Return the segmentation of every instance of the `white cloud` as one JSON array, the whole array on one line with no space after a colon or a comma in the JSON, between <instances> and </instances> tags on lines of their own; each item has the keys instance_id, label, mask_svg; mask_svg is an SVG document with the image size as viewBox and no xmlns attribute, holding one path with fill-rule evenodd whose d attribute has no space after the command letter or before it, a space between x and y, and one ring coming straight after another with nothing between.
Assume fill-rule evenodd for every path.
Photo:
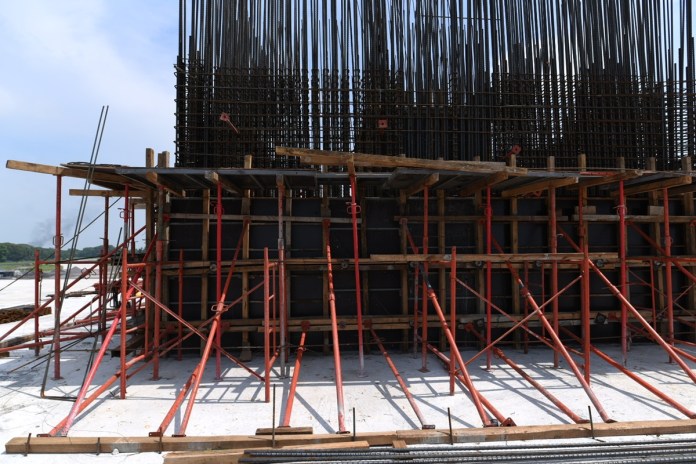
<instances>
[{"instance_id":1,"label":"white cloud","mask_svg":"<svg viewBox=\"0 0 696 464\"><path fill-rule=\"evenodd\" d=\"M178 3L170 0L137 1L81 0L25 0L21 2L4 2L0 11L0 52L5 64L0 79L0 160L13 159L49 164L89 159L101 106L108 103L110 110L99 162L138 165L143 165L145 147L173 151L175 96L173 69L177 51ZM53 215L55 185L52 177L6 170L0 168L0 198L23 197L15 202L0 201L0 216L12 218L11 225L0 232L0 241L27 241L34 232L34 225ZM66 214L77 204L65 194Z\"/></svg>"}]
</instances>

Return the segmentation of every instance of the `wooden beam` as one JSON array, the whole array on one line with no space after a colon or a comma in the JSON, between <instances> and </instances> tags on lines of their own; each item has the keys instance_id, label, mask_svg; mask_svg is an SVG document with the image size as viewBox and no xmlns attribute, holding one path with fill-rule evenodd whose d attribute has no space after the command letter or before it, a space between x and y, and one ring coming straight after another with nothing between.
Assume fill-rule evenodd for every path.
<instances>
[{"instance_id":1,"label":"wooden beam","mask_svg":"<svg viewBox=\"0 0 696 464\"><path fill-rule=\"evenodd\" d=\"M227 191L240 195L244 192L238 186L227 179L220 177L219 173L214 171L205 171L205 178L217 185L220 184Z\"/></svg>"},{"instance_id":2,"label":"wooden beam","mask_svg":"<svg viewBox=\"0 0 696 464\"><path fill-rule=\"evenodd\" d=\"M185 197L185 191L180 189L178 186L175 186L154 172L145 172L145 178L149 181L158 186L163 188L173 195L180 197Z\"/></svg>"},{"instance_id":3,"label":"wooden beam","mask_svg":"<svg viewBox=\"0 0 696 464\"><path fill-rule=\"evenodd\" d=\"M419 180L409 187L403 190L407 198L418 193L428 187L433 185L439 181L439 174L435 173L430 175L429 175L424 178Z\"/></svg>"},{"instance_id":4,"label":"wooden beam","mask_svg":"<svg viewBox=\"0 0 696 464\"><path fill-rule=\"evenodd\" d=\"M241 221L247 218L254 222L278 222L278 215L248 215L242 214L238 215L228 214L223 214L222 219L226 221ZM323 223L325 218L312 216L283 216L284 222L315 223ZM172 213L168 216L173 219L215 219L216 215L197 213ZM352 218L326 218L332 223L352 224ZM363 222L359 218L358 223Z\"/></svg>"},{"instance_id":5,"label":"wooden beam","mask_svg":"<svg viewBox=\"0 0 696 464\"><path fill-rule=\"evenodd\" d=\"M366 441L371 446L391 446L397 440L403 440L407 445L428 444L449 444L451 439L456 443L542 439L546 440L599 437L682 434L693 432L696 428L696 419L682 420L663 420L584 424L562 424L529 426L466 428L454 429L451 435L449 429L370 432L357 433L355 438L349 434L280 435L275 437L277 446L297 446L306 447L327 443L349 443L354 441ZM5 445L7 454L42 453L110 453L117 449L122 453L185 451L197 451L209 449L220 449L237 450L267 448L272 446L272 437L251 435L222 435L224 436L147 437L33 437L28 441L27 436L11 438Z\"/></svg>"},{"instance_id":6,"label":"wooden beam","mask_svg":"<svg viewBox=\"0 0 696 464\"><path fill-rule=\"evenodd\" d=\"M457 254L456 261L464 263L469 262L480 262L484 263L489 261L496 263L522 263L526 262L533 263L537 261L543 262L580 260L584 258L582 253L558 253L554 254L546 253L524 253L520 254ZM451 262L451 255L447 254L410 254L406 255L400 254L372 254L370 257L371 262L405 263L418 262ZM590 259L594 261L600 259L605 261L615 259L619 259L617 253L590 253Z\"/></svg>"},{"instance_id":7,"label":"wooden beam","mask_svg":"<svg viewBox=\"0 0 696 464\"><path fill-rule=\"evenodd\" d=\"M79 169L48 165L12 160L6 161L6 168L11 169L52 175L78 178L83 179L90 178L88 169ZM140 183L117 174L98 172L93 172L90 179L95 183L103 183L123 185L137 185L143 188L147 187Z\"/></svg>"},{"instance_id":8,"label":"wooden beam","mask_svg":"<svg viewBox=\"0 0 696 464\"><path fill-rule=\"evenodd\" d=\"M528 171L524 168L510 168L501 163L469 161L455 161L433 160L417 158L409 158L398 156L391 156L344 152L281 147L276 147L276 154L282 156L290 156L299 157L302 163L319 165L340 166L347 166L352 162L354 166L369 167L396 168L401 167L439 170L467 172L496 172L503 171L512 174L524 174Z\"/></svg>"},{"instance_id":9,"label":"wooden beam","mask_svg":"<svg viewBox=\"0 0 696 464\"><path fill-rule=\"evenodd\" d=\"M119 197L125 197L125 190L96 190L70 189L68 194L72 196L93 197L104 197L108 198ZM129 194L130 197L138 197L143 198L147 195L147 191L131 190L130 189Z\"/></svg>"},{"instance_id":10,"label":"wooden beam","mask_svg":"<svg viewBox=\"0 0 696 464\"><path fill-rule=\"evenodd\" d=\"M246 453L242 450L210 450L206 451L176 452L166 454L164 458L164 464L237 464ZM345 442L341 441L336 443L329 443L285 446L273 448L261 448L264 449L301 449L311 451L315 451L337 449L369 449L369 442L365 441L355 441Z\"/></svg>"},{"instance_id":11,"label":"wooden beam","mask_svg":"<svg viewBox=\"0 0 696 464\"><path fill-rule=\"evenodd\" d=\"M624 190L625 195L633 195L657 191L662 189L689 185L691 188L692 176L679 176L677 177L646 183L628 187L627 186ZM614 191L610 193L612 197L618 197L618 191Z\"/></svg>"},{"instance_id":12,"label":"wooden beam","mask_svg":"<svg viewBox=\"0 0 696 464\"><path fill-rule=\"evenodd\" d=\"M696 183L689 183L684 185L683 185L672 188L669 190L669 194L671 195L688 194L696 192Z\"/></svg>"},{"instance_id":13,"label":"wooden beam","mask_svg":"<svg viewBox=\"0 0 696 464\"><path fill-rule=\"evenodd\" d=\"M641 176L644 171L636 170L630 170L626 171L604 176L602 176L597 178L581 180L575 185L567 186L571 189L578 188L588 188L610 184L618 182L622 180L626 180Z\"/></svg>"},{"instance_id":14,"label":"wooden beam","mask_svg":"<svg viewBox=\"0 0 696 464\"><path fill-rule=\"evenodd\" d=\"M469 196L489 187L504 181L508 179L510 175L506 172L497 172L479 180L470 183L464 188L459 192L459 196Z\"/></svg>"},{"instance_id":15,"label":"wooden beam","mask_svg":"<svg viewBox=\"0 0 696 464\"><path fill-rule=\"evenodd\" d=\"M504 198L509 198L547 190L550 188L560 188L578 183L578 177L570 177L566 178L541 180L533 182L517 187L515 187L502 191L501 196Z\"/></svg>"},{"instance_id":16,"label":"wooden beam","mask_svg":"<svg viewBox=\"0 0 696 464\"><path fill-rule=\"evenodd\" d=\"M44 174L55 175L64 175L66 168L55 166L34 163L12 160L7 160L6 165L6 169L11 169Z\"/></svg>"}]
</instances>

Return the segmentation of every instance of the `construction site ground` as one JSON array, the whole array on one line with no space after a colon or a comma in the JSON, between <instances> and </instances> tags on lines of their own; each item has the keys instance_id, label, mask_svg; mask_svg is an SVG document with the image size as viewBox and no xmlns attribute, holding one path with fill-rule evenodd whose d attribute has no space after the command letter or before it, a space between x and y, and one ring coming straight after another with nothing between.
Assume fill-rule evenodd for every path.
<instances>
[{"instance_id":1,"label":"construction site ground","mask_svg":"<svg viewBox=\"0 0 696 464\"><path fill-rule=\"evenodd\" d=\"M179 362L174 355L162 361L159 380L152 380L152 369L146 368L129 380L126 400L120 400L117 384L78 418L68 435L78 437L144 437L156 430L199 359L193 352ZM214 362L211 358L186 432L188 436L253 435L257 428L270 428L273 424L272 403L263 402L263 385L234 364L223 361L223 379L214 380ZM357 354L342 352L347 429L352 430L354 421L357 432L416 430L422 427L379 350L374 350L365 357L365 377L359 377ZM4 444L12 438L45 433L68 414L73 402L41 398L41 389L45 371L45 357L36 358L32 350L18 350L0 359L0 442ZM432 354L428 359L429 372L421 372L421 356L393 351L390 355L410 389L428 424L440 429L448 428L448 408L451 412L453 428L481 427L481 421L467 394L458 387L454 396L449 395L449 377L443 365ZM517 425L536 425L570 423L569 419L511 369L494 357L491 369L486 371L484 355L470 365L470 372L479 391L507 417L512 418ZM305 353L291 421L291 426L312 428L315 434L334 433L338 430L333 358L311 348ZM627 377L594 356L592 362L592 387L610 417L617 421L677 420L685 417ZM507 346L504 352L581 417L588 418L590 401L577 380L563 362L558 370L554 368L552 351L533 346L527 354ZM696 410L696 387L677 365L669 362L664 350L653 344L635 344L630 351L629 364L630 369L688 408ZM45 395L67 397L76 395L82 383L94 345L92 338L81 341L62 354L62 380L52 380L52 370L48 370ZM156 453L114 453L108 455L84 454L77 455L1 454L0 462L122 462L137 463L162 462L164 455ZM33 281L21 280L0 292L0 308L31 303L33 299ZM291 378L275 377L276 398L275 425L280 423ZM118 370L119 358L107 356L93 384L98 385ZM85 296L65 299L63 314L68 315L89 300ZM260 373L263 369L263 354L255 351L249 365ZM602 348L616 359L620 359L620 346L607 345ZM42 328L53 326L53 315L40 317ZM176 434L181 412L175 418L166 435ZM16 336L32 334L33 323L19 330ZM461 354L467 359L477 353L472 349L464 349ZM94 282L89 280L74 290L88 290ZM44 282L43 295L51 293L52 285ZM4 333L12 324L1 324L0 333ZM592 408L593 421L600 421L599 414Z\"/></svg>"}]
</instances>

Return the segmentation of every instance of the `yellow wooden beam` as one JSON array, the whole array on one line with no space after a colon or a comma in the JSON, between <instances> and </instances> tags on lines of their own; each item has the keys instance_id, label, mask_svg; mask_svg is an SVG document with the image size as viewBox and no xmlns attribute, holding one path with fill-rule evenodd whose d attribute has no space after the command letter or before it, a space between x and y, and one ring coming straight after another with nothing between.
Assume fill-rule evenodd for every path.
<instances>
[{"instance_id":1,"label":"yellow wooden beam","mask_svg":"<svg viewBox=\"0 0 696 464\"><path fill-rule=\"evenodd\" d=\"M281 147L276 147L276 154L280 156L288 156L299 157L302 163L319 165L346 166L353 162L354 166L367 167L396 168L403 167L408 168L468 172L497 172L502 171L518 175L527 173L526 168L514 168L505 166L504 163L465 161L456 161L434 160L396 156L375 155L369 154Z\"/></svg>"},{"instance_id":2,"label":"yellow wooden beam","mask_svg":"<svg viewBox=\"0 0 696 464\"><path fill-rule=\"evenodd\" d=\"M667 188L683 186L691 184L692 180L692 176L681 176L648 183L627 187L623 190L625 195L633 195L650 192ZM617 197L619 192L614 190L611 194L612 197Z\"/></svg>"},{"instance_id":3,"label":"yellow wooden beam","mask_svg":"<svg viewBox=\"0 0 696 464\"><path fill-rule=\"evenodd\" d=\"M550 188L560 188L578 183L578 177L567 177L569 178L546 179L537 181L520 186L508 189L502 192L501 195L504 198L508 198L526 195L527 194L547 190Z\"/></svg>"},{"instance_id":4,"label":"yellow wooden beam","mask_svg":"<svg viewBox=\"0 0 696 464\"><path fill-rule=\"evenodd\" d=\"M223 178L217 172L213 171L207 171L205 174L205 178L217 185L219 184L226 190L233 193L241 195L243 191L238 186L227 179Z\"/></svg>"},{"instance_id":5,"label":"yellow wooden beam","mask_svg":"<svg viewBox=\"0 0 696 464\"><path fill-rule=\"evenodd\" d=\"M116 197L125 197L125 190L92 190L74 189L70 189L68 194L72 196L101 197L105 197L109 198ZM137 190L129 190L129 197L143 197L147 194L145 191Z\"/></svg>"},{"instance_id":6,"label":"yellow wooden beam","mask_svg":"<svg viewBox=\"0 0 696 464\"><path fill-rule=\"evenodd\" d=\"M158 186L163 188L176 196L181 197L185 197L185 191L174 185L169 182L161 176L154 172L145 172L145 178L149 181Z\"/></svg>"},{"instance_id":7,"label":"yellow wooden beam","mask_svg":"<svg viewBox=\"0 0 696 464\"><path fill-rule=\"evenodd\" d=\"M407 198L418 193L428 187L433 185L439 181L439 174L435 173L428 176L415 182L414 184L403 190Z\"/></svg>"},{"instance_id":8,"label":"yellow wooden beam","mask_svg":"<svg viewBox=\"0 0 696 464\"><path fill-rule=\"evenodd\" d=\"M497 172L476 181L470 183L458 193L461 196L468 196L476 193L490 186L495 185L508 179L510 175L506 172Z\"/></svg>"}]
</instances>

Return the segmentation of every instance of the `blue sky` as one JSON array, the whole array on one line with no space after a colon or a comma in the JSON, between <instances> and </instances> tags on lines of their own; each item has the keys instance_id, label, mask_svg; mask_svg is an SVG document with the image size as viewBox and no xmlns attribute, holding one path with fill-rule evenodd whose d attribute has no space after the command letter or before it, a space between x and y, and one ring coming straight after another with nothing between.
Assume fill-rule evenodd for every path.
<instances>
[{"instance_id":1,"label":"blue sky","mask_svg":"<svg viewBox=\"0 0 696 464\"><path fill-rule=\"evenodd\" d=\"M30 243L41 246L50 246L54 232L56 182L54 176L5 169L7 159L54 165L67 162L89 160L102 104L110 107L98 163L144 166L145 147L174 152L174 64L176 60L178 35L178 2L174 0L59 0L23 0L3 2L0 12L0 55L3 59L3 71L0 75L0 210L0 242ZM63 189L64 204L63 231L67 241L73 234L80 199L68 196L68 188L83 188L84 180L65 179ZM79 240L79 248L100 244L103 225L99 222ZM94 198L88 201L85 223L103 211L103 199ZM112 240L116 239L118 218L117 212L111 212Z\"/></svg>"}]
</instances>

